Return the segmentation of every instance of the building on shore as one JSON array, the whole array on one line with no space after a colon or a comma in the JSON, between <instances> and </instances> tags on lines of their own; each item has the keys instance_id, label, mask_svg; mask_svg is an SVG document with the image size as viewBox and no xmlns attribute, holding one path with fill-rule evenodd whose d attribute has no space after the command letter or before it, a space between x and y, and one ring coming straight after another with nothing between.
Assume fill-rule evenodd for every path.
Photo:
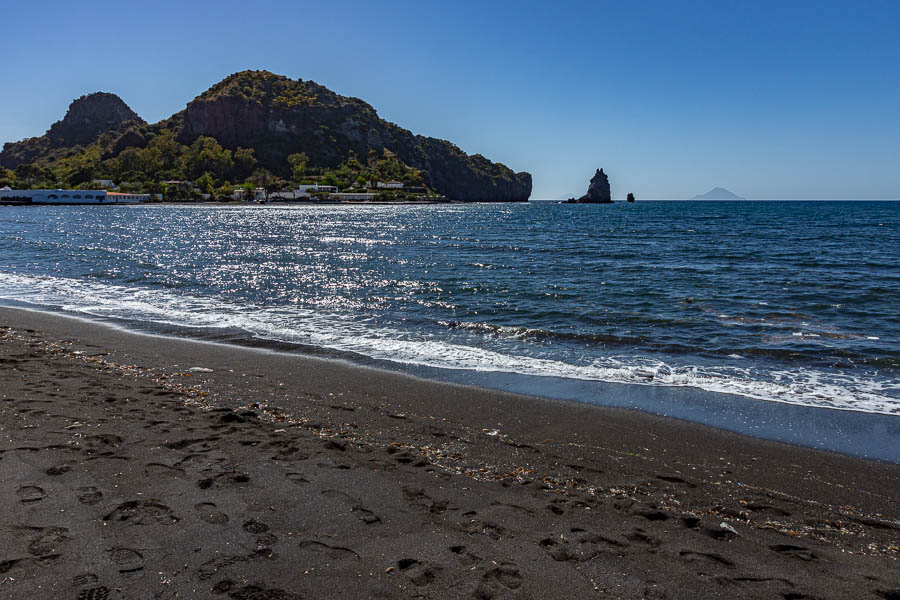
<instances>
[{"instance_id":1,"label":"building on shore","mask_svg":"<svg viewBox=\"0 0 900 600\"><path fill-rule=\"evenodd\" d=\"M310 195L314 193L337 193L338 189L336 186L311 184L298 185L293 192L299 195L305 194Z\"/></svg>"},{"instance_id":2,"label":"building on shore","mask_svg":"<svg viewBox=\"0 0 900 600\"><path fill-rule=\"evenodd\" d=\"M378 189L404 189L404 182L395 181L381 182L380 181L376 183Z\"/></svg>"},{"instance_id":3,"label":"building on shore","mask_svg":"<svg viewBox=\"0 0 900 600\"><path fill-rule=\"evenodd\" d=\"M92 179L92 185L102 188L107 188L118 189L118 186L110 179Z\"/></svg>"},{"instance_id":4,"label":"building on shore","mask_svg":"<svg viewBox=\"0 0 900 600\"><path fill-rule=\"evenodd\" d=\"M339 202L344 202L348 201L357 202L369 202L375 200L376 194L372 193L367 193L363 192L357 193L350 192L352 193L336 193L330 194L330 198Z\"/></svg>"},{"instance_id":5,"label":"building on shore","mask_svg":"<svg viewBox=\"0 0 900 600\"><path fill-rule=\"evenodd\" d=\"M150 202L151 198L151 194L138 194L130 193L106 192L107 200L117 204Z\"/></svg>"},{"instance_id":6,"label":"building on shore","mask_svg":"<svg viewBox=\"0 0 900 600\"><path fill-rule=\"evenodd\" d=\"M248 195L248 191L242 188L237 188L232 191L231 198L234 200L242 200L258 202L266 201L266 192L265 188L257 187L251 190Z\"/></svg>"},{"instance_id":7,"label":"building on shore","mask_svg":"<svg viewBox=\"0 0 900 600\"><path fill-rule=\"evenodd\" d=\"M290 191L276 192L269 194L269 201L281 202L300 201L310 201L315 196L317 200L336 200L335 196L339 196L337 187L328 185L306 184L298 185L296 189Z\"/></svg>"},{"instance_id":8,"label":"building on shore","mask_svg":"<svg viewBox=\"0 0 900 600\"><path fill-rule=\"evenodd\" d=\"M6 188L0 190L0 203L5 204L36 205L72 205L95 204L103 205L122 204L135 204L143 201L138 196L149 199L149 195L109 193L105 190L69 190L57 189L53 190L33 189L19 190Z\"/></svg>"}]
</instances>

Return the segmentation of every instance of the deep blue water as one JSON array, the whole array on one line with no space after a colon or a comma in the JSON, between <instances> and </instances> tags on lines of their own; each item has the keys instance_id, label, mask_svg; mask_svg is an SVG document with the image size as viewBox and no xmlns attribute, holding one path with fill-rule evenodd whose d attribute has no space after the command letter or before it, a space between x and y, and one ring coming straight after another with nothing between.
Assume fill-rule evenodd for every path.
<instances>
[{"instance_id":1,"label":"deep blue water","mask_svg":"<svg viewBox=\"0 0 900 600\"><path fill-rule=\"evenodd\" d=\"M900 415L900 202L645 202L628 205L495 205L255 207L251 206L0 207L0 299L124 321L149 329L184 328L209 339L278 341L337 352L419 372L480 373L481 381L497 380L497 387L544 387L541 381L576 390L578 398L591 401L592 382L692 388L768 402Z\"/></svg>"}]
</instances>

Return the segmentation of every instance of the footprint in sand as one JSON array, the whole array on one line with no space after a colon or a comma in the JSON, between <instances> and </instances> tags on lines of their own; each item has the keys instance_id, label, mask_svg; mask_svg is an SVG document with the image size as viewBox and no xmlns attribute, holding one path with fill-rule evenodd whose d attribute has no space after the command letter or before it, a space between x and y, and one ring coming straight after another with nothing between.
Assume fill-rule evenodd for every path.
<instances>
[{"instance_id":1,"label":"footprint in sand","mask_svg":"<svg viewBox=\"0 0 900 600\"><path fill-rule=\"evenodd\" d=\"M77 587L82 588L91 587L97 584L99 580L96 574L90 573L86 573L75 576L73 579L73 584Z\"/></svg>"},{"instance_id":2,"label":"footprint in sand","mask_svg":"<svg viewBox=\"0 0 900 600\"><path fill-rule=\"evenodd\" d=\"M254 519L252 519L245 522L242 527L246 532L253 534L259 534L267 532L269 529L268 525Z\"/></svg>"},{"instance_id":3,"label":"footprint in sand","mask_svg":"<svg viewBox=\"0 0 900 600\"><path fill-rule=\"evenodd\" d=\"M302 474L294 472L289 472L285 474L285 478L290 481L297 484L307 484L310 482L304 478Z\"/></svg>"},{"instance_id":4,"label":"footprint in sand","mask_svg":"<svg viewBox=\"0 0 900 600\"><path fill-rule=\"evenodd\" d=\"M733 567L734 563L728 559L718 554L699 552L687 550L683 550L679 554L680 557L687 562L708 562L713 564L717 564L729 567Z\"/></svg>"},{"instance_id":5,"label":"footprint in sand","mask_svg":"<svg viewBox=\"0 0 900 600\"><path fill-rule=\"evenodd\" d=\"M45 556L55 552L65 543L71 538L67 535L70 530L60 527L48 527L41 530L41 535L31 541L28 547L28 552L35 556Z\"/></svg>"},{"instance_id":6,"label":"footprint in sand","mask_svg":"<svg viewBox=\"0 0 900 600\"><path fill-rule=\"evenodd\" d=\"M807 548L799 546L787 544L778 544L768 547L773 551L785 556L799 559L808 562L816 561L820 558L813 552Z\"/></svg>"},{"instance_id":7,"label":"footprint in sand","mask_svg":"<svg viewBox=\"0 0 900 600\"><path fill-rule=\"evenodd\" d=\"M122 598L121 593L110 589L104 586L97 586L95 587L81 589L76 597L76 600L117 600Z\"/></svg>"},{"instance_id":8,"label":"footprint in sand","mask_svg":"<svg viewBox=\"0 0 900 600\"><path fill-rule=\"evenodd\" d=\"M26 504L40 502L46 495L44 489L38 486L20 486L16 492L20 502Z\"/></svg>"},{"instance_id":9,"label":"footprint in sand","mask_svg":"<svg viewBox=\"0 0 900 600\"><path fill-rule=\"evenodd\" d=\"M254 519L251 519L243 524L242 528L248 533L256 536L256 543L258 547L266 547L274 545L278 541L278 537L269 531L270 527L266 524Z\"/></svg>"},{"instance_id":10,"label":"footprint in sand","mask_svg":"<svg viewBox=\"0 0 900 600\"><path fill-rule=\"evenodd\" d=\"M501 565L489 571L482 576L482 581L474 591L473 597L480 600L485 600L493 598L497 595L493 588L492 584L497 583L511 590L518 589L522 584L523 579L517 566L512 563L502 563Z\"/></svg>"},{"instance_id":11,"label":"footprint in sand","mask_svg":"<svg viewBox=\"0 0 900 600\"><path fill-rule=\"evenodd\" d=\"M119 573L124 574L132 574L143 570L144 566L144 562L142 554L136 550L128 548L115 548L109 553L112 560L117 566Z\"/></svg>"},{"instance_id":12,"label":"footprint in sand","mask_svg":"<svg viewBox=\"0 0 900 600\"><path fill-rule=\"evenodd\" d=\"M97 488L90 486L85 487L76 488L76 491L81 493L78 498L79 502L83 504L90 505L96 504L102 500L103 494Z\"/></svg>"},{"instance_id":13,"label":"footprint in sand","mask_svg":"<svg viewBox=\"0 0 900 600\"><path fill-rule=\"evenodd\" d=\"M382 521L380 517L370 510L363 507L360 500L338 490L323 490L322 495L328 498L335 499L345 502L351 506L351 512L356 513L357 517L367 525L373 525Z\"/></svg>"},{"instance_id":14,"label":"footprint in sand","mask_svg":"<svg viewBox=\"0 0 900 600\"><path fill-rule=\"evenodd\" d=\"M198 503L193 507L198 511L200 519L205 522L216 525L224 525L229 522L229 518L226 514L216 510L217 508L216 504L212 503Z\"/></svg>"},{"instance_id":15,"label":"footprint in sand","mask_svg":"<svg viewBox=\"0 0 900 600\"><path fill-rule=\"evenodd\" d=\"M146 463L144 469L146 474L156 476L170 476L177 477L185 474L184 470L180 468L162 463L153 462L151 463Z\"/></svg>"},{"instance_id":16,"label":"footprint in sand","mask_svg":"<svg viewBox=\"0 0 900 600\"><path fill-rule=\"evenodd\" d=\"M480 557L468 551L464 545L456 545L449 548L450 551L457 555L458 559L463 566L472 566L482 561Z\"/></svg>"},{"instance_id":17,"label":"footprint in sand","mask_svg":"<svg viewBox=\"0 0 900 600\"><path fill-rule=\"evenodd\" d=\"M277 588L268 588L258 585L245 585L238 588L236 583L230 580L224 580L213 586L213 592L218 594L229 592L229 598L241 598L265 600L300 600L302 596Z\"/></svg>"},{"instance_id":18,"label":"footprint in sand","mask_svg":"<svg viewBox=\"0 0 900 600\"><path fill-rule=\"evenodd\" d=\"M212 477L198 481L197 485L201 489L209 489L215 487L227 487L244 484L250 482L250 477L247 473L235 472L228 472L220 473Z\"/></svg>"},{"instance_id":19,"label":"footprint in sand","mask_svg":"<svg viewBox=\"0 0 900 600\"><path fill-rule=\"evenodd\" d=\"M352 558L360 559L360 557L358 553L346 547L334 546L314 540L309 540L300 542L299 547L302 550L322 555L330 559L336 560Z\"/></svg>"},{"instance_id":20,"label":"footprint in sand","mask_svg":"<svg viewBox=\"0 0 900 600\"><path fill-rule=\"evenodd\" d=\"M552 559L559 562L568 561L578 561L579 559L569 548L567 543L560 543L552 538L544 538L539 544L548 554Z\"/></svg>"},{"instance_id":21,"label":"footprint in sand","mask_svg":"<svg viewBox=\"0 0 900 600\"><path fill-rule=\"evenodd\" d=\"M56 465L47 469L45 472L47 475L54 476L58 476L70 471L72 467L68 464L64 464Z\"/></svg>"},{"instance_id":22,"label":"footprint in sand","mask_svg":"<svg viewBox=\"0 0 900 600\"><path fill-rule=\"evenodd\" d=\"M433 582L443 569L440 566L429 564L410 558L400 559L397 563L399 571L405 574L413 584L420 587L428 585Z\"/></svg>"},{"instance_id":23,"label":"footprint in sand","mask_svg":"<svg viewBox=\"0 0 900 600\"><path fill-rule=\"evenodd\" d=\"M158 503L147 501L135 500L122 503L111 512L103 517L104 521L134 525L144 525L160 523L174 523L180 520L171 511L168 506Z\"/></svg>"}]
</instances>

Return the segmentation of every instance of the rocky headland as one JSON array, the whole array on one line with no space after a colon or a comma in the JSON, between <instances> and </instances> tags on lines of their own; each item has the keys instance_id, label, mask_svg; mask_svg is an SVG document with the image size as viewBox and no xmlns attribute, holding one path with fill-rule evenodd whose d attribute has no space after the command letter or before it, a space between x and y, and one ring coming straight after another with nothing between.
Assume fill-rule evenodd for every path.
<instances>
[{"instance_id":1,"label":"rocky headland","mask_svg":"<svg viewBox=\"0 0 900 600\"><path fill-rule=\"evenodd\" d=\"M218 184L225 181L240 182L259 168L289 180L300 162L308 172L334 170L348 164L361 165L359 175L372 161L391 160L397 177L404 175L450 199L461 201L528 201L532 186L531 175L492 161L479 154L468 154L449 141L422 136L380 118L374 108L361 99L342 96L312 81L295 80L265 71L245 71L229 76L189 102L184 110L156 124L147 124L118 97L108 93L89 94L73 102L65 118L40 137L5 144L0 155L0 167L13 170L23 165L35 167L33 179L58 180L73 186L98 177L150 182L171 179L194 179L208 171Z\"/></svg>"}]
</instances>

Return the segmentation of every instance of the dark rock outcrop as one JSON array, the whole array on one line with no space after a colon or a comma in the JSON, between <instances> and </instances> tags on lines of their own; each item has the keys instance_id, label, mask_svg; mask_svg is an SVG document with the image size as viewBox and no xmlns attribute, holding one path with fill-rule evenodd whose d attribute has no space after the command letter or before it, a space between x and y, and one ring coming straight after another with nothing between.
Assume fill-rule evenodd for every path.
<instances>
[{"instance_id":1,"label":"dark rock outcrop","mask_svg":"<svg viewBox=\"0 0 900 600\"><path fill-rule=\"evenodd\" d=\"M568 203L612 203L610 186L608 177L601 168L596 171L595 175L591 178L588 189L586 194L577 199L570 199Z\"/></svg>"},{"instance_id":2,"label":"dark rock outcrop","mask_svg":"<svg viewBox=\"0 0 900 600\"><path fill-rule=\"evenodd\" d=\"M148 144L147 139L134 127L130 127L125 131L113 142L112 147L108 153L108 157L116 156L127 148L133 147L142 148Z\"/></svg>"},{"instance_id":3,"label":"dark rock outcrop","mask_svg":"<svg viewBox=\"0 0 900 600\"><path fill-rule=\"evenodd\" d=\"M142 119L115 94L99 92L81 97L72 102L64 118L60 121L52 125L46 135L54 146L72 146L90 143L101 134L129 121L135 121L143 123Z\"/></svg>"},{"instance_id":4,"label":"dark rock outcrop","mask_svg":"<svg viewBox=\"0 0 900 600\"><path fill-rule=\"evenodd\" d=\"M428 185L451 199L463 201L527 201L531 192L531 176L527 173L516 173L504 165L493 162L478 154L469 155L448 141L416 135L394 124L381 119L370 105L360 99L341 96L311 81L294 80L263 71L246 71L230 76L190 102L184 111L179 141L188 145L200 136L212 136L225 148L252 148L260 164L277 173L286 171L288 154L306 152L312 165L331 167L345 160L351 151L363 159L372 151L379 153L388 150L404 163L421 171Z\"/></svg>"},{"instance_id":5,"label":"dark rock outcrop","mask_svg":"<svg viewBox=\"0 0 900 600\"><path fill-rule=\"evenodd\" d=\"M629 192L626 199L628 203L634 203L635 201L635 197L633 193Z\"/></svg>"},{"instance_id":6,"label":"dark rock outcrop","mask_svg":"<svg viewBox=\"0 0 900 600\"><path fill-rule=\"evenodd\" d=\"M144 124L143 120L115 94L103 92L97 92L76 99L70 105L64 119L53 124L43 136L23 140L19 142L6 143L0 153L0 166L11 168L46 157L56 149L69 148L93 143L100 135L130 122Z\"/></svg>"}]
</instances>

